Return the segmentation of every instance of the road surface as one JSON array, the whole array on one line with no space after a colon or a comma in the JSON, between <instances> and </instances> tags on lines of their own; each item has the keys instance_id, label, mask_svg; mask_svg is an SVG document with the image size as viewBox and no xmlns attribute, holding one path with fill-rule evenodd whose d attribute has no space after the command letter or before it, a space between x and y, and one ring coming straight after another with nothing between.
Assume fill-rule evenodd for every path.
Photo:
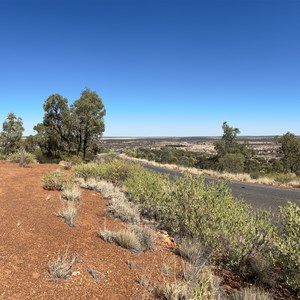
<instances>
[{"instance_id":1,"label":"road surface","mask_svg":"<svg viewBox=\"0 0 300 300\"><path fill-rule=\"evenodd\" d=\"M271 209L274 213L278 212L278 207L284 205L289 201L294 202L300 206L300 189L295 189L281 188L264 185L236 182L231 182L229 185L235 197L241 197L255 209ZM170 175L171 178L175 178L177 176L181 176L181 173L177 171L155 166L148 164L143 164L146 168L153 171ZM205 180L208 182L213 180L217 180L219 179L206 178Z\"/></svg>"}]
</instances>

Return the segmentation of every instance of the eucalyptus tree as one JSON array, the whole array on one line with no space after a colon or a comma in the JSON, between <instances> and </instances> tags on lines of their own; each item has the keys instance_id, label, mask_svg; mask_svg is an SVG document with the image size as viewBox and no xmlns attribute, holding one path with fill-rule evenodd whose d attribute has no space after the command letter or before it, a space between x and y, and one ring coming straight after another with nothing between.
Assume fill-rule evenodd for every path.
<instances>
[{"instance_id":1,"label":"eucalyptus tree","mask_svg":"<svg viewBox=\"0 0 300 300\"><path fill-rule=\"evenodd\" d=\"M74 102L71 108L73 114L77 124L76 132L77 136L77 153L82 152L83 158L85 161L87 153L87 149L91 150L97 146L102 135L105 129L104 119L103 119L106 113L102 100L96 92L92 91L87 87L81 94L80 98Z\"/></svg>"},{"instance_id":2,"label":"eucalyptus tree","mask_svg":"<svg viewBox=\"0 0 300 300\"><path fill-rule=\"evenodd\" d=\"M291 172L299 174L300 172L300 140L293 133L287 132L287 133L280 137L276 139L278 143L282 144L281 145L280 149L282 156L281 162L282 161L285 172Z\"/></svg>"},{"instance_id":3,"label":"eucalyptus tree","mask_svg":"<svg viewBox=\"0 0 300 300\"><path fill-rule=\"evenodd\" d=\"M64 154L71 155L82 155L83 159L86 159L88 151L95 149L105 128L104 123L105 109L102 100L96 92L92 92L90 89L86 88L81 94L79 99L69 106L67 99L58 94L54 94L47 98L43 106L45 114L44 113L43 123L39 124L34 128L37 132L37 140L43 152L51 156L59 157Z\"/></svg>"},{"instance_id":4,"label":"eucalyptus tree","mask_svg":"<svg viewBox=\"0 0 300 300\"><path fill-rule=\"evenodd\" d=\"M16 152L21 148L22 138L24 130L23 126L23 122L22 118L18 117L13 113L9 113L6 120L3 123L3 130L1 133L1 151L6 154L8 154Z\"/></svg>"}]
</instances>

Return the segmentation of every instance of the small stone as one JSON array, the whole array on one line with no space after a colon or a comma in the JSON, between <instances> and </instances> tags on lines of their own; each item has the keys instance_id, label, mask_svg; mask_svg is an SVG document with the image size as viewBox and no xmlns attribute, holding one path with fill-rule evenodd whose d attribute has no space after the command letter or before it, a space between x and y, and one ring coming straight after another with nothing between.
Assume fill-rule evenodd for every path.
<instances>
[{"instance_id":1,"label":"small stone","mask_svg":"<svg viewBox=\"0 0 300 300\"><path fill-rule=\"evenodd\" d=\"M72 271L72 276L76 276L80 275L80 271L74 271L73 273Z\"/></svg>"}]
</instances>

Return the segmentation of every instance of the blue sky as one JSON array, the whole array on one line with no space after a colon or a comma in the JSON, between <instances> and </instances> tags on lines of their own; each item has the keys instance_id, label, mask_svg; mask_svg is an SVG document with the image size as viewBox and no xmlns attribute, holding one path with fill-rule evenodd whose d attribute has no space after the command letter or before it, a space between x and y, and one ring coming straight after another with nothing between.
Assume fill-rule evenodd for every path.
<instances>
[{"instance_id":1,"label":"blue sky","mask_svg":"<svg viewBox=\"0 0 300 300\"><path fill-rule=\"evenodd\" d=\"M70 103L79 98L81 92L86 86L97 92L103 100L107 111L105 136L199 136L222 135L222 121L228 121L229 125L240 128L242 135L279 135L289 131L300 135L300 1L252 0L219 1L211 0L138 0L83 1L67 0L0 0L0 124L10 111L23 118L26 134L32 134L34 125L43 121L43 102L53 93L58 93L67 98Z\"/></svg>"}]
</instances>

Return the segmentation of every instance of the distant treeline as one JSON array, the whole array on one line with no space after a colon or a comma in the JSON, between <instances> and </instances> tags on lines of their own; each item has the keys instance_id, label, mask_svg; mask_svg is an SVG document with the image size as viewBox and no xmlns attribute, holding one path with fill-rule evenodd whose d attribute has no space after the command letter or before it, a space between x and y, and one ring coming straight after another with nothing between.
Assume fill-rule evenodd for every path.
<instances>
[{"instance_id":1,"label":"distant treeline","mask_svg":"<svg viewBox=\"0 0 300 300\"><path fill-rule=\"evenodd\" d=\"M247 142L241 143L237 143L237 136L240 132L238 128L230 127L225 121L222 126L224 133L221 139L216 141L214 145L217 155L202 154L185 150L180 147L170 146L165 146L158 149L153 149L144 147L140 147L133 150L127 150L126 154L130 156L149 160L164 164L175 164L187 167L191 167L236 173L249 173L253 179L273 173L294 173L300 176L300 141L295 135L289 132L280 137L275 137L274 140L281 145L280 150L281 159L276 158L268 159L261 157L257 157L252 147Z\"/></svg>"}]
</instances>

